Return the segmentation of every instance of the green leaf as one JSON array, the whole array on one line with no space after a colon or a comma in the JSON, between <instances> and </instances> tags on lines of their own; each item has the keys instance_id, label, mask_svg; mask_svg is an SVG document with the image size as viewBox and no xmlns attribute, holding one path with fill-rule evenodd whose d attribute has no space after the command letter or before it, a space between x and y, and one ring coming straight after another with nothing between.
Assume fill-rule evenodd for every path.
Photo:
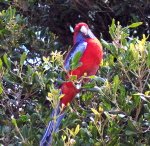
<instances>
[{"instance_id":1,"label":"green leaf","mask_svg":"<svg viewBox=\"0 0 150 146\"><path fill-rule=\"evenodd\" d=\"M80 130L80 125L78 124L76 128L75 127L75 131L74 134L77 135Z\"/></svg>"},{"instance_id":2,"label":"green leaf","mask_svg":"<svg viewBox=\"0 0 150 146\"><path fill-rule=\"evenodd\" d=\"M3 92L3 89L0 83L0 94L4 93Z\"/></svg>"},{"instance_id":3,"label":"green leaf","mask_svg":"<svg viewBox=\"0 0 150 146\"><path fill-rule=\"evenodd\" d=\"M125 134L130 136L132 135L135 135L136 133L136 132L128 130L127 131L126 129Z\"/></svg>"},{"instance_id":4,"label":"green leaf","mask_svg":"<svg viewBox=\"0 0 150 146\"><path fill-rule=\"evenodd\" d=\"M73 81L77 80L77 75L71 75L70 78L71 81Z\"/></svg>"},{"instance_id":5,"label":"green leaf","mask_svg":"<svg viewBox=\"0 0 150 146\"><path fill-rule=\"evenodd\" d=\"M29 128L26 126L28 125L24 125L22 128L22 134L24 138L27 138L29 135Z\"/></svg>"},{"instance_id":6,"label":"green leaf","mask_svg":"<svg viewBox=\"0 0 150 146\"><path fill-rule=\"evenodd\" d=\"M80 51L76 53L72 60L71 65L71 69L73 70L82 65L79 61L82 55L82 53Z\"/></svg>"},{"instance_id":7,"label":"green leaf","mask_svg":"<svg viewBox=\"0 0 150 146\"><path fill-rule=\"evenodd\" d=\"M101 82L103 83L107 80L99 76L91 75L93 76L89 76L89 78L98 82Z\"/></svg>"},{"instance_id":8,"label":"green leaf","mask_svg":"<svg viewBox=\"0 0 150 146\"><path fill-rule=\"evenodd\" d=\"M74 137L75 137L75 133L70 129L68 129L70 134Z\"/></svg>"},{"instance_id":9,"label":"green leaf","mask_svg":"<svg viewBox=\"0 0 150 146\"><path fill-rule=\"evenodd\" d=\"M96 85L93 83L90 83L83 85L83 88L92 88Z\"/></svg>"},{"instance_id":10,"label":"green leaf","mask_svg":"<svg viewBox=\"0 0 150 146\"><path fill-rule=\"evenodd\" d=\"M113 80L113 89L114 93L116 93L120 83L119 77L120 76L116 75Z\"/></svg>"},{"instance_id":11,"label":"green leaf","mask_svg":"<svg viewBox=\"0 0 150 146\"><path fill-rule=\"evenodd\" d=\"M12 118L12 123L16 128L17 126L17 122L15 118Z\"/></svg>"},{"instance_id":12,"label":"green leaf","mask_svg":"<svg viewBox=\"0 0 150 146\"><path fill-rule=\"evenodd\" d=\"M28 121L29 119L30 118L26 115L21 115L20 118L21 121L24 122Z\"/></svg>"},{"instance_id":13,"label":"green leaf","mask_svg":"<svg viewBox=\"0 0 150 146\"><path fill-rule=\"evenodd\" d=\"M112 38L114 38L115 31L116 29L115 20L113 18L111 26L109 28L109 32Z\"/></svg>"},{"instance_id":14,"label":"green leaf","mask_svg":"<svg viewBox=\"0 0 150 146\"><path fill-rule=\"evenodd\" d=\"M7 12L9 14L10 18L11 18L15 17L16 11L16 9L10 7Z\"/></svg>"},{"instance_id":15,"label":"green leaf","mask_svg":"<svg viewBox=\"0 0 150 146\"><path fill-rule=\"evenodd\" d=\"M99 115L100 114L96 109L92 108L91 107L92 112L96 115Z\"/></svg>"},{"instance_id":16,"label":"green leaf","mask_svg":"<svg viewBox=\"0 0 150 146\"><path fill-rule=\"evenodd\" d=\"M109 61L109 65L112 66L114 65L114 56L110 54L109 56L109 60L107 61Z\"/></svg>"},{"instance_id":17,"label":"green leaf","mask_svg":"<svg viewBox=\"0 0 150 146\"><path fill-rule=\"evenodd\" d=\"M2 69L3 63L1 59L0 60L0 69Z\"/></svg>"},{"instance_id":18,"label":"green leaf","mask_svg":"<svg viewBox=\"0 0 150 146\"><path fill-rule=\"evenodd\" d=\"M102 39L101 38L101 42L104 47L108 49L112 48L111 47L109 43Z\"/></svg>"},{"instance_id":19,"label":"green leaf","mask_svg":"<svg viewBox=\"0 0 150 146\"><path fill-rule=\"evenodd\" d=\"M7 56L6 52L3 57L4 61L4 62L6 65L9 70L11 66L11 63Z\"/></svg>"},{"instance_id":20,"label":"green leaf","mask_svg":"<svg viewBox=\"0 0 150 146\"><path fill-rule=\"evenodd\" d=\"M21 69L27 56L26 52L24 52L21 56L20 63L21 67Z\"/></svg>"},{"instance_id":21,"label":"green leaf","mask_svg":"<svg viewBox=\"0 0 150 146\"><path fill-rule=\"evenodd\" d=\"M42 58L45 63L48 63L50 59L49 57L42 56L44 57Z\"/></svg>"},{"instance_id":22,"label":"green leaf","mask_svg":"<svg viewBox=\"0 0 150 146\"><path fill-rule=\"evenodd\" d=\"M132 94L136 96L137 95L138 96L143 100L150 103L145 97L145 95L140 93L134 93L136 94Z\"/></svg>"},{"instance_id":23,"label":"green leaf","mask_svg":"<svg viewBox=\"0 0 150 146\"><path fill-rule=\"evenodd\" d=\"M87 101L93 98L93 94L90 92L86 92L88 93L83 94L81 97L83 101Z\"/></svg>"},{"instance_id":24,"label":"green leaf","mask_svg":"<svg viewBox=\"0 0 150 146\"><path fill-rule=\"evenodd\" d=\"M135 22L137 23L132 23L132 24L127 27L129 28L135 28L143 24L143 22Z\"/></svg>"}]
</instances>

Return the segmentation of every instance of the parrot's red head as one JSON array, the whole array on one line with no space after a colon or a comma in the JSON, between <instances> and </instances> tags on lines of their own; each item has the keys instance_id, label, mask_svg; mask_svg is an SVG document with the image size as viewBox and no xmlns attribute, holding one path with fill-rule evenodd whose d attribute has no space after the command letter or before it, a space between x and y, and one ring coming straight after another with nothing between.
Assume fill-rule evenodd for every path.
<instances>
[{"instance_id":1,"label":"parrot's red head","mask_svg":"<svg viewBox=\"0 0 150 146\"><path fill-rule=\"evenodd\" d=\"M86 23L82 22L78 23L75 27L74 32L74 39L73 37L74 41L74 44L78 42L84 41L86 38L95 38L94 34L93 34Z\"/></svg>"},{"instance_id":2,"label":"parrot's red head","mask_svg":"<svg viewBox=\"0 0 150 146\"><path fill-rule=\"evenodd\" d=\"M88 25L86 23L82 22L79 23L75 26L74 33L76 33L80 32L81 28L82 28L86 27L84 28L89 29Z\"/></svg>"}]
</instances>

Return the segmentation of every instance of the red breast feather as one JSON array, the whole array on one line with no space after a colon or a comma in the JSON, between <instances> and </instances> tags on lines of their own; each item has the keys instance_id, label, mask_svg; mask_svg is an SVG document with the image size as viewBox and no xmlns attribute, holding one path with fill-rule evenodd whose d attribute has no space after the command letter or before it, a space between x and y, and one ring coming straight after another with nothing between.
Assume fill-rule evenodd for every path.
<instances>
[{"instance_id":1,"label":"red breast feather","mask_svg":"<svg viewBox=\"0 0 150 146\"><path fill-rule=\"evenodd\" d=\"M86 39L87 44L88 43L87 47L80 60L80 61L82 64L81 66L76 69L70 72L72 73L69 74L75 75L79 78L85 74L83 73L87 73L88 76L93 75L95 75L98 69L103 57L103 53L101 44L100 43L97 39Z\"/></svg>"},{"instance_id":2,"label":"red breast feather","mask_svg":"<svg viewBox=\"0 0 150 146\"><path fill-rule=\"evenodd\" d=\"M74 82L66 82L62 84L61 89L63 95L64 93L64 95L61 99L61 106L63 103L63 106L68 106L66 105L72 101L72 100L76 95L79 91L75 86L73 83Z\"/></svg>"}]
</instances>

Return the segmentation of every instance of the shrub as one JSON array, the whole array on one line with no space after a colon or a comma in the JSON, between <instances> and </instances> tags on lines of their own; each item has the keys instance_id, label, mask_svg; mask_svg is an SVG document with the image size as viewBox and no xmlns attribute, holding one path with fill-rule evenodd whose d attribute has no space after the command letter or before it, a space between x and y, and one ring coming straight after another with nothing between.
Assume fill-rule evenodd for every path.
<instances>
[{"instance_id":1,"label":"shrub","mask_svg":"<svg viewBox=\"0 0 150 146\"><path fill-rule=\"evenodd\" d=\"M59 132L54 134L54 138L53 145L58 146L64 145L87 146L101 146L99 145L116 146L134 145L145 146L150 143L149 133L150 135L150 100L149 102L150 94L150 42L147 41L148 36L143 35L138 38L130 37L130 30L142 24L140 22L134 23L124 28L113 20L111 25L109 28L109 33L113 41L109 43L101 38L101 41L104 47L104 59L97 76L91 76L91 81L82 87L82 91L79 96L75 99L67 109L67 117L63 120ZM29 146L38 145L47 123L50 119L49 116L53 108L53 104L46 99L55 100L55 96L59 91L53 86L58 78L63 75L62 70L63 54L56 51L52 52L52 50L56 50L56 37L47 30L45 32L47 36L51 36L48 40L46 46L44 40L36 27L30 28L27 20L20 15L16 14L15 9L9 9L0 13L0 33L1 41L0 48L1 52L0 65L0 135L0 145L24 145ZM35 49L28 51L28 46L31 46ZM48 45L49 40L51 45L49 47ZM46 47L46 50L42 49Z\"/></svg>"}]
</instances>

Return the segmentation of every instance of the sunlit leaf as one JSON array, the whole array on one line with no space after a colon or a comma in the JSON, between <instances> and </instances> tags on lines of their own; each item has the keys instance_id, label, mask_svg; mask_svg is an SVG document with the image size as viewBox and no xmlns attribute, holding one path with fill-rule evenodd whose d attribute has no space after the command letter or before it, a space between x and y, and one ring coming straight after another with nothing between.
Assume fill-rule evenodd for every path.
<instances>
[{"instance_id":1,"label":"sunlit leaf","mask_svg":"<svg viewBox=\"0 0 150 146\"><path fill-rule=\"evenodd\" d=\"M1 83L0 84L0 94L4 93L3 92L3 89Z\"/></svg>"},{"instance_id":2,"label":"sunlit leaf","mask_svg":"<svg viewBox=\"0 0 150 146\"><path fill-rule=\"evenodd\" d=\"M73 129L71 130L69 129L70 134L73 136L75 136Z\"/></svg>"},{"instance_id":3,"label":"sunlit leaf","mask_svg":"<svg viewBox=\"0 0 150 146\"><path fill-rule=\"evenodd\" d=\"M114 93L118 91L117 90L119 86L120 82L119 77L120 76L116 75L113 80L113 89Z\"/></svg>"},{"instance_id":4,"label":"sunlit leaf","mask_svg":"<svg viewBox=\"0 0 150 146\"><path fill-rule=\"evenodd\" d=\"M12 118L12 122L15 127L17 127L17 122L15 118Z\"/></svg>"},{"instance_id":5,"label":"sunlit leaf","mask_svg":"<svg viewBox=\"0 0 150 146\"><path fill-rule=\"evenodd\" d=\"M0 69L2 69L3 63L1 59L0 60Z\"/></svg>"},{"instance_id":6,"label":"sunlit leaf","mask_svg":"<svg viewBox=\"0 0 150 146\"><path fill-rule=\"evenodd\" d=\"M135 22L137 23L132 23L132 24L127 27L129 28L134 28L139 26L143 24L143 22Z\"/></svg>"},{"instance_id":7,"label":"sunlit leaf","mask_svg":"<svg viewBox=\"0 0 150 146\"><path fill-rule=\"evenodd\" d=\"M22 67L27 56L26 52L25 52L21 55L20 62L21 67Z\"/></svg>"},{"instance_id":8,"label":"sunlit leaf","mask_svg":"<svg viewBox=\"0 0 150 146\"><path fill-rule=\"evenodd\" d=\"M11 66L11 63L9 59L8 58L7 54L4 54L3 58L6 65L9 70Z\"/></svg>"},{"instance_id":9,"label":"sunlit leaf","mask_svg":"<svg viewBox=\"0 0 150 146\"><path fill-rule=\"evenodd\" d=\"M100 114L96 109L92 108L91 107L92 112L96 115L99 115Z\"/></svg>"},{"instance_id":10,"label":"sunlit leaf","mask_svg":"<svg viewBox=\"0 0 150 146\"><path fill-rule=\"evenodd\" d=\"M63 141L65 141L67 137L64 135L60 136L62 137Z\"/></svg>"},{"instance_id":11,"label":"sunlit leaf","mask_svg":"<svg viewBox=\"0 0 150 146\"><path fill-rule=\"evenodd\" d=\"M150 95L150 91L146 91L144 94L147 96L149 96Z\"/></svg>"},{"instance_id":12,"label":"sunlit leaf","mask_svg":"<svg viewBox=\"0 0 150 146\"><path fill-rule=\"evenodd\" d=\"M50 59L48 56L47 59L44 55L43 58L42 58L45 63L48 63Z\"/></svg>"},{"instance_id":13,"label":"sunlit leaf","mask_svg":"<svg viewBox=\"0 0 150 146\"><path fill-rule=\"evenodd\" d=\"M78 124L75 129L75 130L74 134L77 135L80 130L80 125Z\"/></svg>"},{"instance_id":14,"label":"sunlit leaf","mask_svg":"<svg viewBox=\"0 0 150 146\"><path fill-rule=\"evenodd\" d=\"M110 28L109 26L109 32L112 38L114 37L114 33L116 28L115 21L113 18Z\"/></svg>"},{"instance_id":15,"label":"sunlit leaf","mask_svg":"<svg viewBox=\"0 0 150 146\"><path fill-rule=\"evenodd\" d=\"M99 105L99 109L98 109L100 113L103 113L104 109L100 106Z\"/></svg>"}]
</instances>

